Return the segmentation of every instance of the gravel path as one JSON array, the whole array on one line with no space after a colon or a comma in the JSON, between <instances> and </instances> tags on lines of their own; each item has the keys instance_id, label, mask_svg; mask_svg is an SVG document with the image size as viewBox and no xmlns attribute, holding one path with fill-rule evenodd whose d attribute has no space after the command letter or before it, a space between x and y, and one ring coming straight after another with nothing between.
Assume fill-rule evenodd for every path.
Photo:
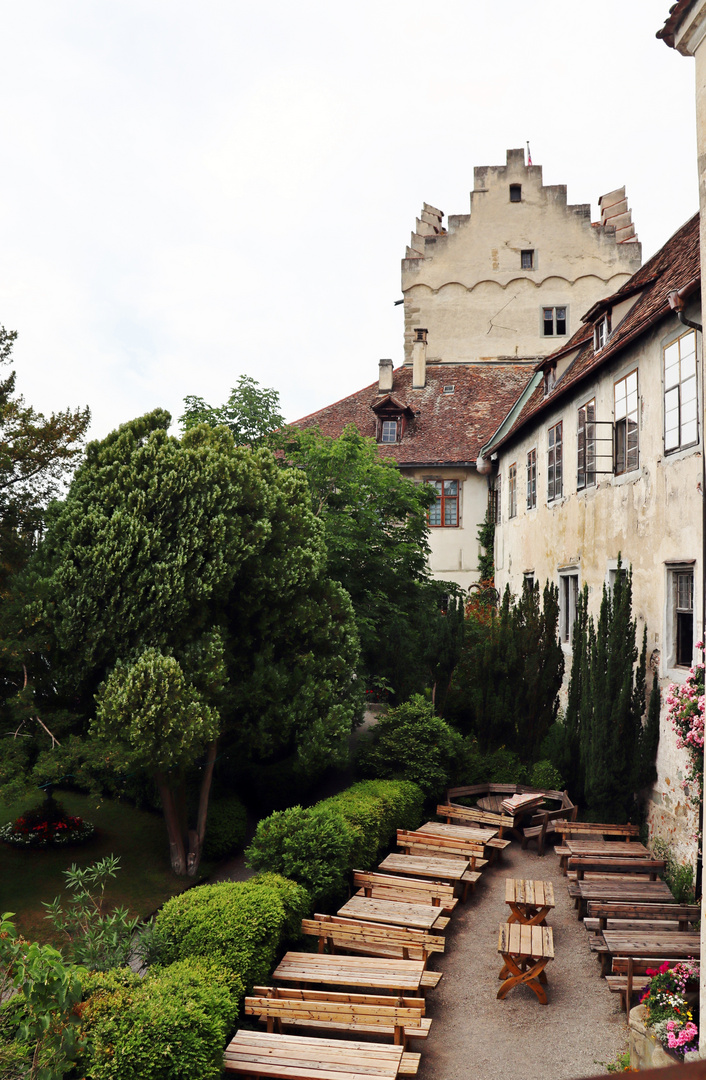
<instances>
[{"instance_id":1,"label":"gravel path","mask_svg":"<svg viewBox=\"0 0 706 1080\"><path fill-rule=\"evenodd\" d=\"M458 905L448 930L446 954L435 958L433 966L445 974L437 988L428 994L427 1014L434 1019L429 1039L412 1044L411 1049L422 1052L418 1080L499 1080L572 1080L606 1073L601 1063L612 1061L627 1045L627 1025L619 1004L619 995L611 994L600 974L598 959L589 951L586 931L578 919L552 848L541 859L534 850L523 851L514 841L499 863L485 869L474 894L465 905ZM500 1002L496 997L501 960L497 950L498 928L509 912L504 900L504 881L507 876L548 880L554 883L556 908L548 920L554 931L555 959L547 965L549 1005L541 1006L530 989L518 985Z\"/></svg>"}]
</instances>

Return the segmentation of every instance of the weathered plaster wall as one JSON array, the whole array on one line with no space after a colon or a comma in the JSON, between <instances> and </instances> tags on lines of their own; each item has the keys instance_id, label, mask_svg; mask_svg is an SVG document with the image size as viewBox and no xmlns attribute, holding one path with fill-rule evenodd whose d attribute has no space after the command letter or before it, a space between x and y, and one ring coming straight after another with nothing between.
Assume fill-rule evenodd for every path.
<instances>
[{"instance_id":1,"label":"weathered plaster wall","mask_svg":"<svg viewBox=\"0 0 706 1080\"><path fill-rule=\"evenodd\" d=\"M523 150L510 150L505 166L475 168L470 214L449 218L449 232L441 232L441 214L432 208L416 226L426 234L415 233L402 270L402 287L405 298L405 362L410 363L414 327L428 328L429 359L445 362L471 362L495 356L543 356L553 351L575 331L583 314L596 300L617 290L640 265L641 251L638 242L617 243L614 229L590 223L590 205L567 206L565 185L543 186L541 166L525 166ZM544 305L568 307L567 336L559 338L542 336L541 310ZM534 251L534 268L521 270L521 251ZM521 185L521 202L510 202L510 184Z\"/></svg>"},{"instance_id":2,"label":"weathered plaster wall","mask_svg":"<svg viewBox=\"0 0 706 1080\"><path fill-rule=\"evenodd\" d=\"M629 356L547 411L530 433L498 452L503 492L502 520L496 535L496 582L501 591L508 583L514 593L521 591L524 573L532 570L538 580L558 583L560 568L576 567L580 588L588 584L590 611L597 617L603 589L619 555L633 568L634 607L640 640L646 622L649 652L658 663L663 702L663 721L657 764L658 774L649 815L651 829L672 842L680 859L694 859L695 814L681 787L687 763L666 720L664 700L669 682L683 681L687 670L674 667L671 643L669 562L694 562L695 640L701 627L701 445L665 457L663 450L662 346L686 331L674 318L666 321ZM638 367L640 468L620 476L598 476L596 486L577 492L577 408L595 397L597 420L613 420L613 382ZM563 498L547 503L547 430L561 419L563 423ZM537 447L537 508L526 510L526 463L528 450ZM508 520L508 468L514 461L518 468L518 514ZM568 672L570 646L565 644Z\"/></svg>"},{"instance_id":3,"label":"weathered plaster wall","mask_svg":"<svg viewBox=\"0 0 706 1080\"><path fill-rule=\"evenodd\" d=\"M488 498L487 479L479 475L474 468L430 468L405 470L406 474L418 482L431 478L455 479L459 481L459 527L430 528L428 535L431 549L430 567L434 579L454 581L465 590L478 580L478 560L479 546L477 536L478 530L485 517Z\"/></svg>"}]
</instances>

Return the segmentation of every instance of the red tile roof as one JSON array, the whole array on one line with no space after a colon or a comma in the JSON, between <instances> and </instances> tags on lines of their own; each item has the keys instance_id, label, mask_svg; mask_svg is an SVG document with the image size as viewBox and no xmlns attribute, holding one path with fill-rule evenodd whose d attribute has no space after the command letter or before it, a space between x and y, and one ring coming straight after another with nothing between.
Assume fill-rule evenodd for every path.
<instances>
[{"instance_id":1,"label":"red tile roof","mask_svg":"<svg viewBox=\"0 0 706 1080\"><path fill-rule=\"evenodd\" d=\"M480 448L492 435L517 400L533 372L532 364L496 362L485 364L428 364L427 383L423 389L412 389L412 368L408 366L393 371L393 394L396 400L410 407L416 416L407 422L401 443L378 445L380 456L394 459L401 465L434 465L475 463ZM380 394L376 382L352 395L294 422L297 427L319 427L324 435L337 436L352 422L364 436L376 437L376 417L372 407L389 393ZM442 387L453 385L454 392L445 394Z\"/></svg>"},{"instance_id":2,"label":"red tile roof","mask_svg":"<svg viewBox=\"0 0 706 1080\"><path fill-rule=\"evenodd\" d=\"M675 36L676 30L683 17L687 12L694 2L694 0L677 0L670 9L670 13L663 27L656 33L656 37L663 39L668 46L674 47Z\"/></svg>"},{"instance_id":3,"label":"red tile roof","mask_svg":"<svg viewBox=\"0 0 706 1080\"><path fill-rule=\"evenodd\" d=\"M698 212L631 278L611 298L614 305L642 288L641 295L620 323L614 328L606 345L596 353L593 347L593 326L589 323L583 325L566 345L543 361L538 367L548 367L553 358L579 347L580 351L559 379L549 395L545 398L543 385L538 386L527 401L512 427L491 449L496 449L514 437L520 430L547 410L554 408L558 400L611 361L627 347L670 313L668 293L698 283L700 276L699 217Z\"/></svg>"}]
</instances>

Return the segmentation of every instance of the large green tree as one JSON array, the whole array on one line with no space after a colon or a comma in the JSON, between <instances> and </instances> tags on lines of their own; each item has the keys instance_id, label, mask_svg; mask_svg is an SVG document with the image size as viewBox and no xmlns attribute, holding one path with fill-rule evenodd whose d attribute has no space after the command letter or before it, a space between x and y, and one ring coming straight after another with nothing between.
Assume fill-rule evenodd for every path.
<instances>
[{"instance_id":1,"label":"large green tree","mask_svg":"<svg viewBox=\"0 0 706 1080\"><path fill-rule=\"evenodd\" d=\"M224 406L210 406L200 396L190 395L184 399L185 410L179 421L182 430L186 431L202 423L206 423L210 426L225 426L230 430L237 445L259 445L267 441L271 434L284 425L284 418L280 410L279 394L276 390L263 387L250 376L240 375Z\"/></svg>"},{"instance_id":2,"label":"large green tree","mask_svg":"<svg viewBox=\"0 0 706 1080\"><path fill-rule=\"evenodd\" d=\"M104 440L89 445L64 502L53 506L43 541L30 563L24 580L27 599L21 633L31 674L32 699L25 708L62 704L82 719L72 729L84 741L68 740L76 767L97 751L111 769L151 768L161 793L175 871L195 873L199 858L213 765L219 748L236 744L239 755L293 754L304 771L343 757L347 736L358 707L353 674L359 653L350 599L327 573L323 529L311 511L305 478L296 470L281 467L268 449L237 448L227 428L201 425L187 431L181 440L167 435L171 417L160 409L118 429ZM51 776L58 760L67 771L72 759L66 745L29 756L25 769L32 777ZM186 783L200 766L197 826L188 828Z\"/></svg>"}]
</instances>

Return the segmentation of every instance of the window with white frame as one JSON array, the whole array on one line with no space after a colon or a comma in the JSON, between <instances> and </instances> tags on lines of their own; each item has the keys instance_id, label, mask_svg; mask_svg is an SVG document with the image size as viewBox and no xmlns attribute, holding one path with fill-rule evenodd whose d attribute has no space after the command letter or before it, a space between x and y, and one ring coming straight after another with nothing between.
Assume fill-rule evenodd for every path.
<instances>
[{"instance_id":1,"label":"window with white frame","mask_svg":"<svg viewBox=\"0 0 706 1080\"><path fill-rule=\"evenodd\" d=\"M569 568L559 572L560 637L563 642L570 644L577 611L579 591L579 576L576 568Z\"/></svg>"},{"instance_id":2,"label":"window with white frame","mask_svg":"<svg viewBox=\"0 0 706 1080\"><path fill-rule=\"evenodd\" d=\"M562 497L562 454L563 450L562 439L562 421L548 429L548 453L547 460L548 502Z\"/></svg>"},{"instance_id":3,"label":"window with white frame","mask_svg":"<svg viewBox=\"0 0 706 1080\"><path fill-rule=\"evenodd\" d=\"M614 469L616 475L631 471L638 467L638 374L636 369L614 383L615 458Z\"/></svg>"},{"instance_id":4,"label":"window with white frame","mask_svg":"<svg viewBox=\"0 0 706 1080\"><path fill-rule=\"evenodd\" d=\"M532 509L536 507L537 501L537 472L536 449L533 449L527 453L527 510Z\"/></svg>"},{"instance_id":5,"label":"window with white frame","mask_svg":"<svg viewBox=\"0 0 706 1080\"><path fill-rule=\"evenodd\" d=\"M587 487L596 485L596 438L595 415L595 398L578 409L577 446L577 490L582 490Z\"/></svg>"},{"instance_id":6,"label":"window with white frame","mask_svg":"<svg viewBox=\"0 0 706 1080\"><path fill-rule=\"evenodd\" d=\"M517 465L516 462L509 465L508 476L508 518L514 518L517 514Z\"/></svg>"},{"instance_id":7,"label":"window with white frame","mask_svg":"<svg viewBox=\"0 0 706 1080\"><path fill-rule=\"evenodd\" d=\"M424 481L436 491L436 499L429 509L428 514L428 523L430 527L457 527L459 523L459 485L457 480L428 479Z\"/></svg>"},{"instance_id":8,"label":"window with white frame","mask_svg":"<svg viewBox=\"0 0 706 1080\"><path fill-rule=\"evenodd\" d=\"M664 348L664 399L665 453L670 453L687 446L695 444L698 440L696 333L690 330Z\"/></svg>"},{"instance_id":9,"label":"window with white frame","mask_svg":"<svg viewBox=\"0 0 706 1080\"><path fill-rule=\"evenodd\" d=\"M568 332L568 311L567 306L542 307L541 312L541 330L542 336L566 336Z\"/></svg>"},{"instance_id":10,"label":"window with white frame","mask_svg":"<svg viewBox=\"0 0 706 1080\"><path fill-rule=\"evenodd\" d=\"M398 420L382 420L380 428L380 442L386 444L398 442Z\"/></svg>"},{"instance_id":11,"label":"window with white frame","mask_svg":"<svg viewBox=\"0 0 706 1080\"><path fill-rule=\"evenodd\" d=\"M603 348L609 338L611 326L610 317L607 313L594 325L594 351L598 351Z\"/></svg>"}]
</instances>

